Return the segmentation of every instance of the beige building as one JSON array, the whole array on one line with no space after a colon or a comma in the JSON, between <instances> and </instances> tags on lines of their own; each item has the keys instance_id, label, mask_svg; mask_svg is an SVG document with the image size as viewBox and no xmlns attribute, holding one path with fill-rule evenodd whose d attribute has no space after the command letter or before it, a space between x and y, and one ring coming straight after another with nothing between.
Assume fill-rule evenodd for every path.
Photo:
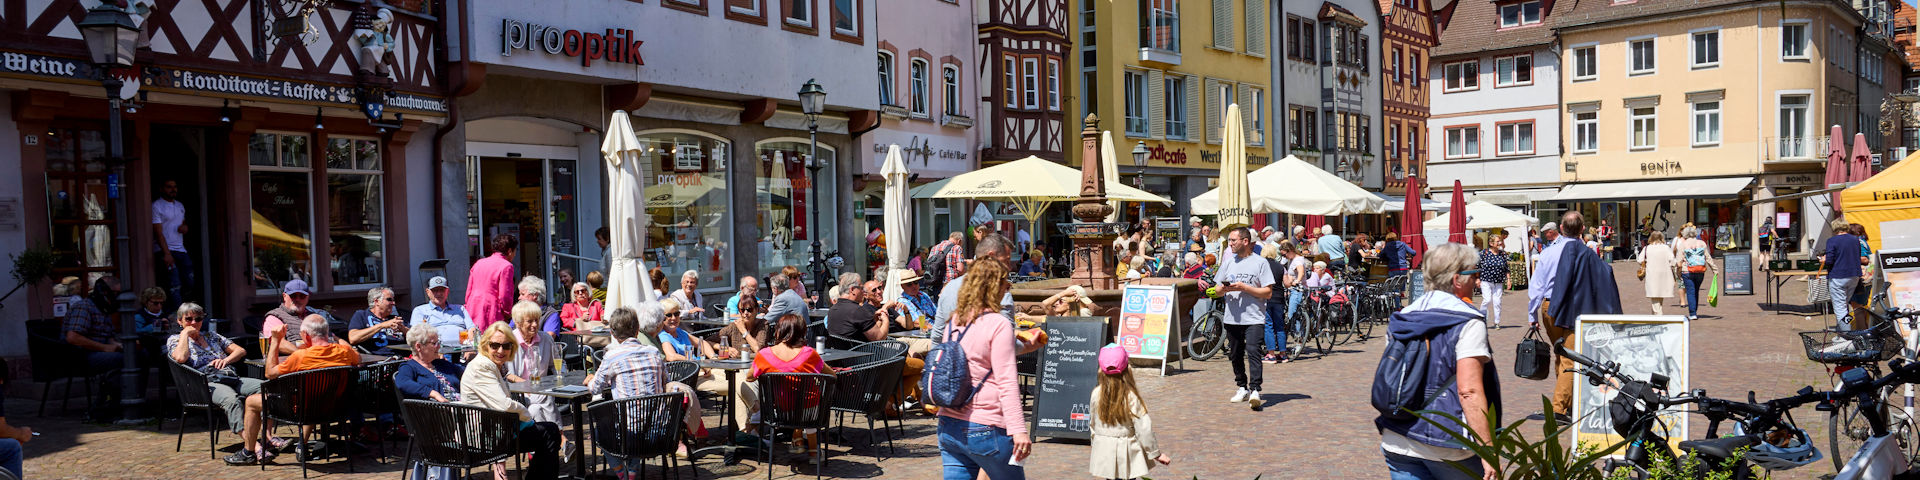
<instances>
[{"instance_id":1,"label":"beige building","mask_svg":"<svg viewBox=\"0 0 1920 480\"><path fill-rule=\"evenodd\" d=\"M1864 133L1876 152L1893 145L1880 142L1879 107L1887 87L1897 88L1899 70L1887 64L1901 62L1884 33L1861 29L1865 19L1847 3L1821 0L1664 2L1575 2L1554 15L1552 23L1560 38L1562 107L1562 179L1567 185L1542 207L1579 209L1614 226L1647 224L1672 236L1684 222L1703 226L1703 237L1721 249L1749 249L1762 225L1774 224L1792 242L1788 252L1807 250L1816 235L1803 235L1802 226L1826 223L1824 199L1790 197L1794 193L1821 188L1830 126L1840 126L1850 147L1854 132ZM1626 250L1634 245L1635 235L1619 234L1612 244Z\"/></svg>"}]
</instances>

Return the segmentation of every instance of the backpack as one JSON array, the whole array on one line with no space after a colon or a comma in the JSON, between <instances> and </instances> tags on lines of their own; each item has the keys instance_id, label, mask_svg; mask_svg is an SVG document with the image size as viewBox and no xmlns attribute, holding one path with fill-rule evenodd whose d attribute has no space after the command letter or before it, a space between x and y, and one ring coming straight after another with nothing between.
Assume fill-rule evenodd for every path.
<instances>
[{"instance_id":1,"label":"backpack","mask_svg":"<svg viewBox=\"0 0 1920 480\"><path fill-rule=\"evenodd\" d=\"M1451 373L1437 385L1426 385L1433 352L1432 340L1448 330L1441 330L1419 338L1402 340L1388 337L1389 342L1376 370L1371 392L1371 404L1386 421L1411 421L1416 419L1412 412L1425 410L1432 400L1453 386L1456 380Z\"/></svg>"},{"instance_id":2,"label":"backpack","mask_svg":"<svg viewBox=\"0 0 1920 480\"><path fill-rule=\"evenodd\" d=\"M946 338L932 348L926 355L919 386L921 390L923 403L946 408L960 408L968 406L973 395L985 383L985 377L977 384L971 381L967 356L961 341L972 325L962 328L957 336L952 334L952 323L948 324Z\"/></svg>"},{"instance_id":3,"label":"backpack","mask_svg":"<svg viewBox=\"0 0 1920 480\"><path fill-rule=\"evenodd\" d=\"M931 252L929 261L926 264L926 272L925 277L935 283L940 284L946 282L946 271L952 266L948 265L947 256L951 249L958 245L946 243Z\"/></svg>"}]
</instances>

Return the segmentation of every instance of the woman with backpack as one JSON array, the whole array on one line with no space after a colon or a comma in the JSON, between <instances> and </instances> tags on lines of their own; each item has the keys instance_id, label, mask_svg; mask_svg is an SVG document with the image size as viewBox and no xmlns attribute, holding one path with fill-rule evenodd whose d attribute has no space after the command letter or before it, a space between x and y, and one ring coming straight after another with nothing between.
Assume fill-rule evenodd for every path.
<instances>
[{"instance_id":1,"label":"woman with backpack","mask_svg":"<svg viewBox=\"0 0 1920 480\"><path fill-rule=\"evenodd\" d=\"M1688 320L1697 320L1700 300L1700 291L1709 271L1714 269L1708 243L1699 238L1699 228L1688 223L1679 233L1680 239L1673 248L1679 261L1684 288L1687 298Z\"/></svg>"},{"instance_id":2,"label":"woman with backpack","mask_svg":"<svg viewBox=\"0 0 1920 480\"><path fill-rule=\"evenodd\" d=\"M1488 419L1490 405L1500 405L1500 391L1487 337L1487 326L1480 311L1468 301L1479 285L1478 255L1467 245L1446 242L1428 252L1424 263L1426 293L1413 299L1409 305L1391 317L1388 328L1390 341L1376 370L1371 402L1380 414L1374 422L1382 437L1380 445L1392 479L1467 480L1482 478L1491 466L1455 440L1452 434L1468 433L1487 440L1499 419ZM1465 421L1465 426L1440 415L1419 416L1410 411L1437 411ZM1422 363L1426 374L1399 381L1403 373L1421 370ZM1463 466L1471 472L1462 472L1453 465Z\"/></svg>"},{"instance_id":3,"label":"woman with backpack","mask_svg":"<svg viewBox=\"0 0 1920 480\"><path fill-rule=\"evenodd\" d=\"M977 261L970 266L960 289L955 310L943 333L946 343L930 354L923 380L931 385L922 388L930 403L939 405L938 438L945 480L972 480L983 470L991 480L1024 480L1024 469L1020 464L1032 450L1018 387L1014 324L1000 312L1000 299L1011 289L1007 267L1003 262ZM964 353L964 370L942 361L941 355L956 347ZM942 377L964 371L966 378ZM957 393L941 385L953 385L963 390Z\"/></svg>"}]
</instances>

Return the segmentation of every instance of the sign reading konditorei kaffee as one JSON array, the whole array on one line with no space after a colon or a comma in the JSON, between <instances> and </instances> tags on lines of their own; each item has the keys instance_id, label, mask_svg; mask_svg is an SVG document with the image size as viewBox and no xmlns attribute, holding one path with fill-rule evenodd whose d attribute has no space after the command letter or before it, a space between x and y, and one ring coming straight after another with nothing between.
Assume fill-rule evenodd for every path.
<instances>
[{"instance_id":1,"label":"sign reading konditorei kaffee","mask_svg":"<svg viewBox=\"0 0 1920 480\"><path fill-rule=\"evenodd\" d=\"M308 102L340 103L350 106L356 103L354 86L324 84L286 79L277 79L171 68L157 67L149 69L144 77L145 85L159 91L172 90L226 94ZM398 92L388 92L385 104L387 108L442 114L446 113L446 100Z\"/></svg>"}]
</instances>

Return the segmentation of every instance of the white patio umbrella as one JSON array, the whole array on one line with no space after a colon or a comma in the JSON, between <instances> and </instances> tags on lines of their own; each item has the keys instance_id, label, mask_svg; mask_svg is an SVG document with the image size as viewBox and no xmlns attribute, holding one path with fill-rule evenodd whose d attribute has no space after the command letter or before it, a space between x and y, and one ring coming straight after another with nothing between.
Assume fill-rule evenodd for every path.
<instances>
[{"instance_id":1,"label":"white patio umbrella","mask_svg":"<svg viewBox=\"0 0 1920 480\"><path fill-rule=\"evenodd\" d=\"M1111 131L1103 131L1100 158L1104 172L1104 180L1110 184L1119 184L1119 177L1115 146ZM1124 208L1123 202L1114 198L1107 203L1114 210L1105 218L1104 222L1114 223L1119 221L1120 215Z\"/></svg>"},{"instance_id":2,"label":"white patio umbrella","mask_svg":"<svg viewBox=\"0 0 1920 480\"><path fill-rule=\"evenodd\" d=\"M909 173L900 146L896 144L890 146L880 172L885 180L883 222L887 263L884 298L889 300L899 298L903 290L899 284L901 269L905 268L907 263L911 220L910 200L907 194Z\"/></svg>"},{"instance_id":3,"label":"white patio umbrella","mask_svg":"<svg viewBox=\"0 0 1920 480\"><path fill-rule=\"evenodd\" d=\"M647 177L643 148L633 131L628 115L624 110L616 110L612 117L600 152L614 174L610 179L609 228L611 265L606 266L608 286L605 307L609 310L621 307L633 307L656 300L650 280L644 273L646 268L641 259L646 247L645 229L648 223L643 179Z\"/></svg>"},{"instance_id":4,"label":"white patio umbrella","mask_svg":"<svg viewBox=\"0 0 1920 480\"><path fill-rule=\"evenodd\" d=\"M1381 212L1387 202L1382 198L1289 154L1281 160L1246 175L1247 184L1260 186L1250 190L1251 213L1287 213L1301 215L1333 216ZM1219 188L1192 198L1189 205L1195 215L1215 215L1220 209Z\"/></svg>"},{"instance_id":5,"label":"white patio umbrella","mask_svg":"<svg viewBox=\"0 0 1920 480\"><path fill-rule=\"evenodd\" d=\"M1029 157L955 176L939 189L918 198L961 198L988 201L1000 201L1014 203L1032 226L1052 202L1076 200L1080 194L1080 170L1036 157ZM1167 199L1132 187L1109 181L1106 186L1108 198L1112 200L1173 203Z\"/></svg>"},{"instance_id":6,"label":"white patio umbrella","mask_svg":"<svg viewBox=\"0 0 1920 480\"><path fill-rule=\"evenodd\" d=\"M1249 191L1249 175L1246 169L1246 139L1242 124L1240 107L1236 104L1230 104L1225 114L1222 128L1223 150L1222 160L1220 164L1219 187L1214 193L1218 199L1218 206L1215 211L1219 216L1217 223L1222 230L1251 225L1251 203Z\"/></svg>"}]
</instances>

